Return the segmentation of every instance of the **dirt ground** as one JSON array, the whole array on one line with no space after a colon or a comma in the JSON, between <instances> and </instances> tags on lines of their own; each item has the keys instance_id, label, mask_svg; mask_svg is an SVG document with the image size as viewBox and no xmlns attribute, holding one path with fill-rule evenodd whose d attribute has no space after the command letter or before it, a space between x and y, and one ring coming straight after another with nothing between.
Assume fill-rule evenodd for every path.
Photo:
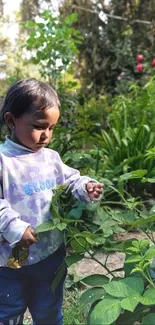
<instances>
[{"instance_id":1,"label":"dirt ground","mask_svg":"<svg viewBox=\"0 0 155 325\"><path fill-rule=\"evenodd\" d=\"M85 258L71 266L68 270L69 275L70 274L74 274L73 273L80 277L83 277L88 275L97 274L102 274L106 275L108 273L107 272L99 263L95 261L90 259L88 254L86 252L85 257ZM119 253L115 252L117 253L110 253L110 254L107 260L107 267L112 271L119 268L123 267L124 263L125 254L123 253ZM137 239L143 239L148 237L144 234L140 232L132 232L130 233L122 234L118 234L117 237L118 240L126 240L134 238ZM107 255L101 251L96 253L95 258L97 259L104 264ZM31 317L29 311L27 311L25 315L25 321L26 325L31 323ZM118 276L123 276L123 271L119 272L113 273Z\"/></svg>"}]
</instances>

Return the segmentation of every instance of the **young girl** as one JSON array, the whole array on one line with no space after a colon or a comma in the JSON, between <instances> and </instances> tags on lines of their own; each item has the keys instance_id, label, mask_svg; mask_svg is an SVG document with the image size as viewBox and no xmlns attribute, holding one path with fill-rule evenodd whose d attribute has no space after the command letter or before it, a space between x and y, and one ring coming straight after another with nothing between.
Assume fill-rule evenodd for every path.
<instances>
[{"instance_id":1,"label":"young girl","mask_svg":"<svg viewBox=\"0 0 155 325\"><path fill-rule=\"evenodd\" d=\"M5 143L0 146L0 324L22 324L24 314L28 306L34 322L34 323L44 325L48 324L61 325L63 321L62 309L63 289L64 277L57 287L55 293L52 292L51 285L55 273L63 261L65 253L61 232L55 230L41 234L39 242L36 241L34 229L40 224L51 218L49 209L52 198L52 189L61 184L65 184L72 189L73 195L86 201L97 200L101 196L103 189L103 185L85 176L80 176L79 171L69 167L63 163L58 153L50 149L45 148L51 140L54 128L57 123L60 114L59 109L59 101L56 93L51 86L35 79L26 79L18 82L8 90L3 105L1 112L1 125L6 124L10 132L10 137L6 137ZM29 247L29 253L26 265L18 269L12 269L8 267L7 262L13 247L17 244L23 247Z\"/></svg>"}]
</instances>

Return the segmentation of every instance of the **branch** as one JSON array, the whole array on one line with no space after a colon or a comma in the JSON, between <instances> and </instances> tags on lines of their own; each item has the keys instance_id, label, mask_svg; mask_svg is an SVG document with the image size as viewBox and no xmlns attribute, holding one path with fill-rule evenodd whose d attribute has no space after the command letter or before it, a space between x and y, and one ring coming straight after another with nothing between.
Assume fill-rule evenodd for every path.
<instances>
[{"instance_id":1,"label":"branch","mask_svg":"<svg viewBox=\"0 0 155 325\"><path fill-rule=\"evenodd\" d=\"M128 20L130 19L126 18L120 16L108 14L106 13L102 10L105 15L109 18L120 20L126 21L130 21ZM92 13L97 14L99 13L95 11L90 9L87 9L83 7L76 5L72 5L73 8L76 8L80 10L86 11ZM132 24L134 23L138 23L147 24L151 25L152 23L151 21L147 21L136 19L137 20L133 20L132 23Z\"/></svg>"},{"instance_id":2,"label":"branch","mask_svg":"<svg viewBox=\"0 0 155 325\"><path fill-rule=\"evenodd\" d=\"M102 266L108 273L109 274L114 278L115 278L115 276L111 270L105 265L107 264L104 264L99 260L96 258L94 256L87 248L83 246L81 242L79 242L78 238L81 238L79 237L77 238L75 234L74 238L81 247L84 248L85 251L90 255L92 260L93 260ZM83 239L87 242L85 238L81 237Z\"/></svg>"}]
</instances>

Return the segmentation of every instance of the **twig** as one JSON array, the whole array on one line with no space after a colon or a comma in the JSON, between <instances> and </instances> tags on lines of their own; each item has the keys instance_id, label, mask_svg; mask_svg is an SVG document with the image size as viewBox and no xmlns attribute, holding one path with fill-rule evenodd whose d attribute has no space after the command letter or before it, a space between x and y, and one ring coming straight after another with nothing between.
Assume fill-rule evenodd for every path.
<instances>
[{"instance_id":1,"label":"twig","mask_svg":"<svg viewBox=\"0 0 155 325\"><path fill-rule=\"evenodd\" d=\"M155 244L155 242L153 236L152 237L147 233L148 232L143 229L141 229L144 234L151 240L151 242Z\"/></svg>"},{"instance_id":2,"label":"twig","mask_svg":"<svg viewBox=\"0 0 155 325\"><path fill-rule=\"evenodd\" d=\"M129 19L127 18L115 15L108 14L106 13L102 10L103 13L109 18L120 20L127 21L129 21ZM89 9L76 5L70 5L74 8L78 8L77 9L92 13L97 14L99 13L93 10ZM151 21L147 21L136 19L132 21L132 25L134 23L138 23L147 24L151 25L152 23Z\"/></svg>"},{"instance_id":3,"label":"twig","mask_svg":"<svg viewBox=\"0 0 155 325\"><path fill-rule=\"evenodd\" d=\"M108 273L109 274L114 278L115 278L115 276L107 267L107 266L94 257L94 255L86 248L80 243L76 237L75 235L74 238L81 247L84 248L85 251L91 256L92 260L96 261L96 262L102 266ZM87 242L86 239L82 237L77 237L80 238L81 238L85 240L87 244Z\"/></svg>"}]
</instances>

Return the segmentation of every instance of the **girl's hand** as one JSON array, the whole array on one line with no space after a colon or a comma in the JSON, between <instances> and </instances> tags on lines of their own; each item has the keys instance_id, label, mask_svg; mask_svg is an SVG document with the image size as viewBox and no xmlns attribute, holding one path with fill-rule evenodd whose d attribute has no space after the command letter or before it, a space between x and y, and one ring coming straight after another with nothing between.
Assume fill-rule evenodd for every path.
<instances>
[{"instance_id":1,"label":"girl's hand","mask_svg":"<svg viewBox=\"0 0 155 325\"><path fill-rule=\"evenodd\" d=\"M21 239L18 244L19 245L23 247L28 247L34 243L37 243L37 239L35 237L35 231L29 226L25 231Z\"/></svg>"},{"instance_id":2,"label":"girl's hand","mask_svg":"<svg viewBox=\"0 0 155 325\"><path fill-rule=\"evenodd\" d=\"M102 195L103 191L104 184L103 183L99 183L91 182L92 181L88 182L86 186L86 190L87 190L89 198L92 200L96 200Z\"/></svg>"}]
</instances>

